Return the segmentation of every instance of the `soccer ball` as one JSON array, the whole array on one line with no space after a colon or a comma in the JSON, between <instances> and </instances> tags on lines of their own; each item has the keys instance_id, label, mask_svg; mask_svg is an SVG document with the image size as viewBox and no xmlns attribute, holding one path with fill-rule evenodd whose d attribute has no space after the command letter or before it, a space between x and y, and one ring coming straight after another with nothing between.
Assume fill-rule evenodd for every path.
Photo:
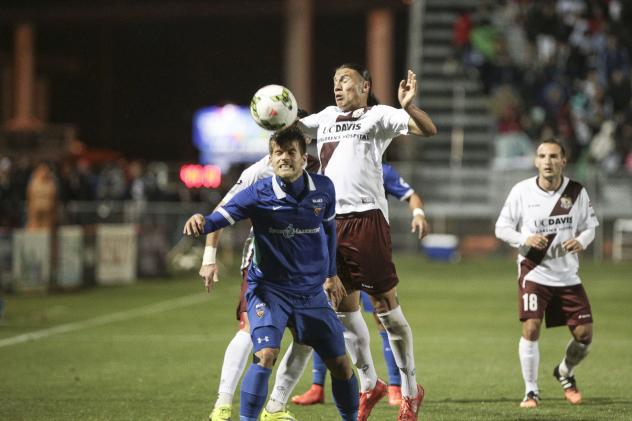
<instances>
[{"instance_id":1,"label":"soccer ball","mask_svg":"<svg viewBox=\"0 0 632 421\"><path fill-rule=\"evenodd\" d=\"M298 106L295 98L291 91L284 86L271 84L260 88L254 95L250 104L250 109L252 117L259 126L265 129L274 131L282 129L294 123L297 117Z\"/></svg>"}]
</instances>

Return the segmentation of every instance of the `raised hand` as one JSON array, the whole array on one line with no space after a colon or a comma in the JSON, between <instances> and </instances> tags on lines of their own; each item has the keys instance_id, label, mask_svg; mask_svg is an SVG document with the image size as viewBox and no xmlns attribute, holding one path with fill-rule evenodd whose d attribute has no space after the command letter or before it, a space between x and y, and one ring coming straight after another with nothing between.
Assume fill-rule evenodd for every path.
<instances>
[{"instance_id":1,"label":"raised hand","mask_svg":"<svg viewBox=\"0 0 632 421\"><path fill-rule=\"evenodd\" d=\"M407 73L407 78L401 81L399 85L398 94L398 99L400 104L403 109L405 109L412 104L416 96L417 86L416 74L411 70L409 69Z\"/></svg>"}]
</instances>

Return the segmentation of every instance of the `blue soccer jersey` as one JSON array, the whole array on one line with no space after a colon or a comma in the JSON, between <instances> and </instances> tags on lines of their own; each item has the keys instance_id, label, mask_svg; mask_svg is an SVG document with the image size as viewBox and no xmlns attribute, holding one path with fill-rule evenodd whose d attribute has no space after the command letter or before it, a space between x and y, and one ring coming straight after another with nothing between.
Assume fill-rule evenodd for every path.
<instances>
[{"instance_id":1,"label":"blue soccer jersey","mask_svg":"<svg viewBox=\"0 0 632 421\"><path fill-rule=\"evenodd\" d=\"M383 180L385 191L388 197L389 194L400 200L407 200L414 192L410 185L404 180L396 169L390 165L384 163L382 164L383 174Z\"/></svg>"},{"instance_id":2,"label":"blue soccer jersey","mask_svg":"<svg viewBox=\"0 0 632 421\"><path fill-rule=\"evenodd\" d=\"M322 286L325 278L336 275L335 240L335 192L332 181L325 176L310 174L304 171L303 175L307 182L307 192L298 201L283 191L276 176L263 179L238 193L227 203L218 208L210 215L206 217L205 233L211 232L243 219L250 218L253 226L254 238L254 257L248 273L249 282L261 285L274 284L275 288L294 294L311 294L322 292Z\"/></svg>"}]
</instances>

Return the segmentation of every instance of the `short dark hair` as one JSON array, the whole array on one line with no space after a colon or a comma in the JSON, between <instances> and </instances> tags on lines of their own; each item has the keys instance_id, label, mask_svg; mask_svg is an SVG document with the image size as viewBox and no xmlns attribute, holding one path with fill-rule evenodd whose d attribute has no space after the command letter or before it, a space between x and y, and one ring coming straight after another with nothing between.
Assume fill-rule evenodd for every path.
<instances>
[{"instance_id":1,"label":"short dark hair","mask_svg":"<svg viewBox=\"0 0 632 421\"><path fill-rule=\"evenodd\" d=\"M538 147L543 144L553 144L557 145L560 149L562 157L566 158L566 152L564 147L562 143L558 140L554 138L548 138L541 140L538 145Z\"/></svg>"},{"instance_id":2,"label":"short dark hair","mask_svg":"<svg viewBox=\"0 0 632 421\"><path fill-rule=\"evenodd\" d=\"M369 89L367 103L370 106L379 104L379 102L372 92L372 78L368 70L364 67L358 64L354 63L344 63L337 67L335 71L342 69L350 69L356 71L364 80L369 82Z\"/></svg>"},{"instance_id":3,"label":"short dark hair","mask_svg":"<svg viewBox=\"0 0 632 421\"><path fill-rule=\"evenodd\" d=\"M371 84L372 83L372 79L370 74L368 70L362 66L358 64L354 63L344 63L337 67L336 70L345 69L345 68L353 70L357 72L363 79L367 81Z\"/></svg>"},{"instance_id":4,"label":"short dark hair","mask_svg":"<svg viewBox=\"0 0 632 421\"><path fill-rule=\"evenodd\" d=\"M307 150L307 145L306 138L302 131L295 125L292 125L287 128L274 132L271 136L269 140L269 152L272 153L273 147L273 142L280 146L281 148L285 148L294 141L297 141L299 146L299 150L302 155L306 154Z\"/></svg>"}]
</instances>

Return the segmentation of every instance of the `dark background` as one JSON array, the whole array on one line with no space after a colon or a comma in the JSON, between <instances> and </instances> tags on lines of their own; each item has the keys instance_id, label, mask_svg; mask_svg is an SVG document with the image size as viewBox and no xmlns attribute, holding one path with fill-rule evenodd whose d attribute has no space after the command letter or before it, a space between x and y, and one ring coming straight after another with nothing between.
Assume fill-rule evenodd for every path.
<instances>
[{"instance_id":1,"label":"dark background","mask_svg":"<svg viewBox=\"0 0 632 421\"><path fill-rule=\"evenodd\" d=\"M193 113L201 107L228 102L248 104L253 93L264 84L283 83L284 56L286 29L283 1L262 0L255 2L234 0L190 3L164 1L115 3L98 1L88 4L69 1L4 2L0 3L0 58L5 66L12 62L13 28L18 21L34 21L37 76L46 78L50 90L49 123L68 123L78 126L80 140L90 147L115 149L132 158L172 160L196 160L197 152L191 143L191 124ZM312 83L314 111L333 103L331 80L335 67L344 62L366 63L366 20L368 9L359 7L359 2L314 2L313 53L314 70ZM386 2L395 8L396 46L394 72L397 78L404 76L408 11L400 2Z\"/></svg>"}]
</instances>

